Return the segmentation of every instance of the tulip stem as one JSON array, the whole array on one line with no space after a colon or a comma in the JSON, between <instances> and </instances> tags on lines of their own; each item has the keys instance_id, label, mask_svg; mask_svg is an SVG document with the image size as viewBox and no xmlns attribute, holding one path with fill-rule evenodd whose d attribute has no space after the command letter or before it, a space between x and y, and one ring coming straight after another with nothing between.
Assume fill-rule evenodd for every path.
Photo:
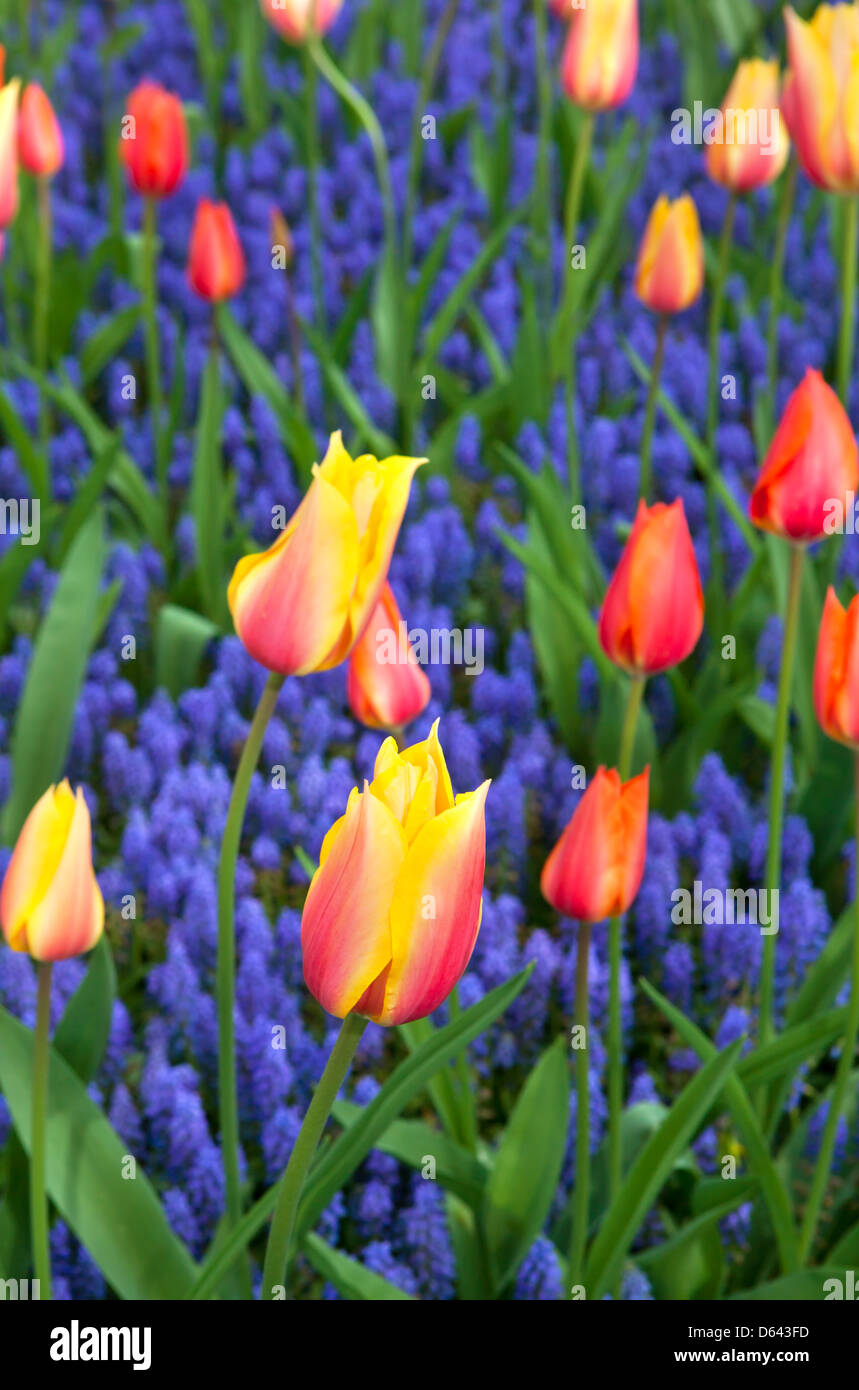
<instances>
[{"instance_id":1,"label":"tulip stem","mask_svg":"<svg viewBox=\"0 0 859 1390\"><path fill-rule=\"evenodd\" d=\"M327 331L327 318L325 304L321 257L324 244L319 209L319 184L320 144L317 72L306 46L302 50L305 80L307 155L308 202L311 230L311 273L314 305L317 328L322 332Z\"/></svg>"},{"instance_id":2,"label":"tulip stem","mask_svg":"<svg viewBox=\"0 0 859 1390\"><path fill-rule=\"evenodd\" d=\"M649 505L652 482L652 448L657 400L664 359L668 322L668 316L663 314L659 318L656 342L649 383L642 437L639 494Z\"/></svg>"},{"instance_id":3,"label":"tulip stem","mask_svg":"<svg viewBox=\"0 0 859 1390\"><path fill-rule=\"evenodd\" d=\"M585 1256L589 1223L590 1197L590 1117L589 1094L589 1004L588 973L591 926L590 922L580 922L578 926L575 993L575 1023L579 1045L576 1057L576 1152L574 1202L569 1278L570 1296L574 1297L574 1290L583 1283Z\"/></svg>"},{"instance_id":4,"label":"tulip stem","mask_svg":"<svg viewBox=\"0 0 859 1390\"><path fill-rule=\"evenodd\" d=\"M855 333L855 304L857 273L857 251L859 247L859 197L852 195L846 199L842 275L842 310L838 348L838 391L843 405L847 410L853 363Z\"/></svg>"},{"instance_id":5,"label":"tulip stem","mask_svg":"<svg viewBox=\"0 0 859 1390\"><path fill-rule=\"evenodd\" d=\"M578 441L575 414L577 373L576 368L576 334L573 322L573 299L572 290L576 268L573 264L573 245L579 224L584 184L592 146L596 119L595 112L585 112L575 149L566 196L564 228L566 264L564 298L562 313L565 326L565 395L569 484L573 504L579 503L580 490Z\"/></svg>"},{"instance_id":6,"label":"tulip stem","mask_svg":"<svg viewBox=\"0 0 859 1390\"><path fill-rule=\"evenodd\" d=\"M290 1246L298 1206L305 1179L334 1102L352 1063L357 1048L369 1020L353 1012L345 1017L322 1076L317 1085L280 1184L265 1255L262 1291L263 1299L274 1297L275 1291L285 1284L291 1252Z\"/></svg>"},{"instance_id":7,"label":"tulip stem","mask_svg":"<svg viewBox=\"0 0 859 1390\"><path fill-rule=\"evenodd\" d=\"M770 281L770 304L768 334L768 368L769 406L772 420L775 410L775 397L778 379L778 327L783 285L783 277L787 236L794 204L797 176L797 161L791 160L781 186L775 244Z\"/></svg>"},{"instance_id":8,"label":"tulip stem","mask_svg":"<svg viewBox=\"0 0 859 1390\"><path fill-rule=\"evenodd\" d=\"M52 247L52 215L50 181L47 176L39 176L36 181L37 191L38 229L34 316L34 356L37 369L43 377L47 370L48 354L48 318L50 299ZM50 497L49 439L50 431L50 407L44 381L40 385L39 414L39 435L43 461L43 483L45 494L42 500L47 501Z\"/></svg>"},{"instance_id":9,"label":"tulip stem","mask_svg":"<svg viewBox=\"0 0 859 1390\"><path fill-rule=\"evenodd\" d=\"M854 1062L859 1031L859 753L854 753L854 799L856 867L856 886L854 890L854 926L851 987L844 1038L838 1062L821 1144L799 1238L799 1265L804 1264L814 1240L821 1207L828 1183L839 1121L845 1109L845 1099Z\"/></svg>"},{"instance_id":10,"label":"tulip stem","mask_svg":"<svg viewBox=\"0 0 859 1390\"><path fill-rule=\"evenodd\" d=\"M403 266L410 267L413 251L415 214L424 142L422 138L422 123L433 88L446 42L459 10L460 0L448 0L439 22L426 59L421 66L421 75L412 122L403 224Z\"/></svg>"},{"instance_id":11,"label":"tulip stem","mask_svg":"<svg viewBox=\"0 0 859 1390\"><path fill-rule=\"evenodd\" d=\"M162 445L161 425L162 407L160 358L157 317L157 203L154 197L146 197L144 201L143 254L142 272L143 276L144 325L148 396L156 462L156 473L162 502L166 510L166 462Z\"/></svg>"},{"instance_id":12,"label":"tulip stem","mask_svg":"<svg viewBox=\"0 0 859 1390\"><path fill-rule=\"evenodd\" d=\"M477 1149L477 1126L472 1081L466 1050L462 1048L456 1059L457 1074L461 1096L461 1103L459 1107L463 1139L466 1147L474 1154ZM449 1012L451 1021L459 1017L461 1012L458 983L453 986L449 998Z\"/></svg>"},{"instance_id":13,"label":"tulip stem","mask_svg":"<svg viewBox=\"0 0 859 1390\"><path fill-rule=\"evenodd\" d=\"M782 834L784 811L784 770L800 604L804 547L792 544L786 609L785 616L770 775L769 821L765 879L765 887L770 908L781 878ZM761 977L759 1038L761 1046L770 1041L774 1031L774 1009L775 933L764 936Z\"/></svg>"},{"instance_id":14,"label":"tulip stem","mask_svg":"<svg viewBox=\"0 0 859 1390\"><path fill-rule=\"evenodd\" d=\"M609 1030L608 1055L609 1131L609 1168L611 1201L617 1196L622 1182L621 1124L624 1098L624 1080L621 987L621 974L623 950L622 917L611 918L609 929ZM618 772L621 782L628 780L632 766L638 717L646 682L644 677L632 677L630 684L621 735Z\"/></svg>"},{"instance_id":15,"label":"tulip stem","mask_svg":"<svg viewBox=\"0 0 859 1390\"><path fill-rule=\"evenodd\" d=\"M239 1134L235 1055L235 939L234 924L235 902L235 873L245 812L252 778L260 753L265 732L283 683L283 677L274 673L269 676L259 701L237 768L221 845L218 875L218 935L216 981L218 1028L219 1112L226 1197L227 1229L234 1227L240 1219L242 1207L239 1171ZM240 1267L244 1298L251 1298L250 1274L245 1256Z\"/></svg>"},{"instance_id":16,"label":"tulip stem","mask_svg":"<svg viewBox=\"0 0 859 1390\"><path fill-rule=\"evenodd\" d=\"M707 480L707 505L710 564L710 593L713 606L714 631L721 631L721 613L724 597L723 569L717 493L714 480L718 472L716 442L720 396L718 382L719 358L719 340L724 314L724 289L733 243L737 201L737 195L731 192L726 208L720 238L716 270L712 288L712 297L709 324L709 346L706 444L710 455L711 468Z\"/></svg>"},{"instance_id":17,"label":"tulip stem","mask_svg":"<svg viewBox=\"0 0 859 1390\"><path fill-rule=\"evenodd\" d=\"M39 1295L42 1300L50 1300L52 1295L48 1211L45 1183L47 1092L49 1064L50 1000L51 993L52 963L40 961L37 965L37 1013L34 1037L33 1072L32 1127L30 1162L30 1197L32 1254L34 1274L39 1283Z\"/></svg>"}]
</instances>

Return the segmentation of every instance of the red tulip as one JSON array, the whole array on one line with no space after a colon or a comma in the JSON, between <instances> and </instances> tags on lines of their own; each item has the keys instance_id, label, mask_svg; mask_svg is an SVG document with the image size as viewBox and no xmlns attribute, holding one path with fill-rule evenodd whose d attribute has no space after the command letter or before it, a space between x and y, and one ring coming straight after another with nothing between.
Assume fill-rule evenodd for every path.
<instances>
[{"instance_id":1,"label":"red tulip","mask_svg":"<svg viewBox=\"0 0 859 1390\"><path fill-rule=\"evenodd\" d=\"M802 543L816 540L838 528L830 523L833 513L846 514L859 483L859 453L850 423L839 399L817 370L809 368L801 384L791 395L760 472L749 505L750 518L759 528Z\"/></svg>"},{"instance_id":2,"label":"red tulip","mask_svg":"<svg viewBox=\"0 0 859 1390\"><path fill-rule=\"evenodd\" d=\"M697 563L681 499L668 506L659 502L649 509L642 500L631 533L606 593L599 619L599 637L605 653L617 664L635 676L651 675L680 663L691 653L701 634L704 616L704 601Z\"/></svg>"},{"instance_id":3,"label":"red tulip","mask_svg":"<svg viewBox=\"0 0 859 1390\"><path fill-rule=\"evenodd\" d=\"M226 204L218 204L203 198L198 205L192 233L187 275L193 288L203 298L212 301L221 301L238 293L246 279L246 262L232 216Z\"/></svg>"},{"instance_id":4,"label":"red tulip","mask_svg":"<svg viewBox=\"0 0 859 1390\"><path fill-rule=\"evenodd\" d=\"M64 143L61 129L48 96L38 84L31 83L24 90L19 111L18 145L21 164L31 173L38 176L53 177L64 164Z\"/></svg>"},{"instance_id":5,"label":"red tulip","mask_svg":"<svg viewBox=\"0 0 859 1390\"><path fill-rule=\"evenodd\" d=\"M19 198L18 180L19 168L17 133L18 106L20 83L18 79L14 79L0 89L0 229L7 227L14 219L17 213Z\"/></svg>"},{"instance_id":6,"label":"red tulip","mask_svg":"<svg viewBox=\"0 0 859 1390\"><path fill-rule=\"evenodd\" d=\"M347 695L350 707L356 719L372 728L385 729L401 728L417 717L425 708L431 697L430 682L417 661L408 639L406 628L389 583L386 582L366 629L351 655L347 677Z\"/></svg>"},{"instance_id":7,"label":"red tulip","mask_svg":"<svg viewBox=\"0 0 859 1390\"><path fill-rule=\"evenodd\" d=\"M123 121L119 152L133 186L145 197L163 198L173 193L184 180L188 166L188 138L184 111L180 99L155 83L144 80L129 97L127 113Z\"/></svg>"},{"instance_id":8,"label":"red tulip","mask_svg":"<svg viewBox=\"0 0 859 1390\"><path fill-rule=\"evenodd\" d=\"M830 738L859 750L859 595L855 596L845 611L831 586L827 592L819 633L813 680L813 695L816 714L821 727Z\"/></svg>"},{"instance_id":9,"label":"red tulip","mask_svg":"<svg viewBox=\"0 0 859 1390\"><path fill-rule=\"evenodd\" d=\"M546 862L541 877L541 891L549 903L562 915L586 922L595 922L627 912L639 889L646 857L649 768L623 785L616 769L600 767L579 803L572 817Z\"/></svg>"}]
</instances>

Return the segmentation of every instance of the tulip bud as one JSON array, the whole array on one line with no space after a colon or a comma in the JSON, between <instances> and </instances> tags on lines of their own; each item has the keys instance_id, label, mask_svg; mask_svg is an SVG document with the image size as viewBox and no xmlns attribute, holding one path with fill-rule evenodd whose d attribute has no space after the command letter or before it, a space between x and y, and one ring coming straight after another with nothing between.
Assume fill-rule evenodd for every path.
<instances>
[{"instance_id":1,"label":"tulip bud","mask_svg":"<svg viewBox=\"0 0 859 1390\"><path fill-rule=\"evenodd\" d=\"M856 135L856 114L859 102L859 7L852 4L822 4L808 22L799 18L790 6L785 9L788 67L782 93L782 108L804 172L817 186L830 191L855 194L859 191L859 140Z\"/></svg>"},{"instance_id":2,"label":"tulip bud","mask_svg":"<svg viewBox=\"0 0 859 1390\"><path fill-rule=\"evenodd\" d=\"M381 461L367 454L352 460L338 431L332 435L324 462L314 468L314 478L302 502L281 535L268 551L243 558L236 566L227 595L237 634L252 657L268 669L286 675L329 669L346 659L367 625L381 593L405 509L414 472L425 460L395 456Z\"/></svg>"},{"instance_id":3,"label":"tulip bud","mask_svg":"<svg viewBox=\"0 0 859 1390\"><path fill-rule=\"evenodd\" d=\"M842 517L852 508L852 494L859 485L859 453L850 423L839 399L817 370L809 368L801 384L791 395L760 472L750 502L749 513L756 526L796 542L811 542L832 532L831 517L839 511Z\"/></svg>"},{"instance_id":4,"label":"tulip bud","mask_svg":"<svg viewBox=\"0 0 859 1390\"><path fill-rule=\"evenodd\" d=\"M388 738L378 752L373 782L351 792L345 813L327 833L304 907L301 930L304 977L310 991L328 1012L342 1018L352 1010L387 1026L427 1017L445 1000L466 969L479 932L485 859L485 801L490 782L455 798L435 724L428 739L399 753L394 738Z\"/></svg>"},{"instance_id":5,"label":"tulip bud","mask_svg":"<svg viewBox=\"0 0 859 1390\"><path fill-rule=\"evenodd\" d=\"M640 300L658 314L675 314L686 309L700 297L704 281L704 264L703 243L697 211L691 196L686 194L672 202L664 194L658 199L651 212L642 240L634 277L635 292Z\"/></svg>"},{"instance_id":6,"label":"tulip bud","mask_svg":"<svg viewBox=\"0 0 859 1390\"><path fill-rule=\"evenodd\" d=\"M347 678L347 697L354 717L369 727L390 730L403 727L423 712L431 697L430 682L418 663L390 585L386 582L364 633L354 648L349 662Z\"/></svg>"},{"instance_id":7,"label":"tulip bud","mask_svg":"<svg viewBox=\"0 0 859 1390\"><path fill-rule=\"evenodd\" d=\"M246 263L233 218L226 204L202 199L198 205L192 232L188 268L188 278L193 288L202 298L215 302L232 297L242 288L246 277Z\"/></svg>"},{"instance_id":8,"label":"tulip bud","mask_svg":"<svg viewBox=\"0 0 859 1390\"><path fill-rule=\"evenodd\" d=\"M18 142L17 138L18 106L20 83L18 79L14 79L0 89L0 228L5 228L14 220L18 209Z\"/></svg>"},{"instance_id":9,"label":"tulip bud","mask_svg":"<svg viewBox=\"0 0 859 1390\"><path fill-rule=\"evenodd\" d=\"M179 98L155 83L144 80L129 97L127 113L123 120L119 152L133 186L145 197L162 198L173 193L185 179L189 161L187 128L183 106Z\"/></svg>"},{"instance_id":10,"label":"tulip bud","mask_svg":"<svg viewBox=\"0 0 859 1390\"><path fill-rule=\"evenodd\" d=\"M658 503L649 509L641 500L635 522L605 596L599 619L599 637L602 647L611 660L635 676L652 675L682 662L694 649L703 628L704 602L696 558L681 498L669 505Z\"/></svg>"},{"instance_id":11,"label":"tulip bud","mask_svg":"<svg viewBox=\"0 0 859 1390\"><path fill-rule=\"evenodd\" d=\"M92 866L90 814L81 789L74 795L67 780L50 787L32 809L20 833L0 891L0 918L5 939L14 951L27 952L37 961L58 961L90 951L102 934L104 922L104 904Z\"/></svg>"},{"instance_id":12,"label":"tulip bud","mask_svg":"<svg viewBox=\"0 0 859 1390\"><path fill-rule=\"evenodd\" d=\"M591 923L622 915L632 903L640 887L646 856L649 768L623 785L616 769L600 767L581 799L571 819L544 865L541 877L541 892L553 908L564 916Z\"/></svg>"},{"instance_id":13,"label":"tulip bud","mask_svg":"<svg viewBox=\"0 0 859 1390\"><path fill-rule=\"evenodd\" d=\"M321 37L328 32L339 14L344 0L261 0L263 14L284 39L293 44L303 43L311 33Z\"/></svg>"},{"instance_id":14,"label":"tulip bud","mask_svg":"<svg viewBox=\"0 0 859 1390\"><path fill-rule=\"evenodd\" d=\"M740 194L771 183L781 174L788 157L790 143L779 107L779 69L776 60L752 59L740 62L722 104L719 137L706 147L706 162L709 176L718 184Z\"/></svg>"},{"instance_id":15,"label":"tulip bud","mask_svg":"<svg viewBox=\"0 0 859 1390\"><path fill-rule=\"evenodd\" d=\"M277 251L282 253L282 268L288 270L293 264L295 252L294 240L287 221L279 209L273 208L270 214L270 221L273 253Z\"/></svg>"},{"instance_id":16,"label":"tulip bud","mask_svg":"<svg viewBox=\"0 0 859 1390\"><path fill-rule=\"evenodd\" d=\"M30 83L24 90L21 100L18 135L20 161L28 171L36 176L53 177L64 164L64 143L61 129L48 96L38 84Z\"/></svg>"},{"instance_id":17,"label":"tulip bud","mask_svg":"<svg viewBox=\"0 0 859 1390\"><path fill-rule=\"evenodd\" d=\"M819 632L813 679L813 695L816 714L821 727L829 737L859 750L859 595L855 596L845 611L831 586L827 592Z\"/></svg>"},{"instance_id":18,"label":"tulip bud","mask_svg":"<svg viewBox=\"0 0 859 1390\"><path fill-rule=\"evenodd\" d=\"M570 27L562 58L561 77L563 89L572 102L588 110L599 111L617 107L625 101L633 86L637 72L639 49L638 0L590 0L583 8L571 6Z\"/></svg>"}]
</instances>

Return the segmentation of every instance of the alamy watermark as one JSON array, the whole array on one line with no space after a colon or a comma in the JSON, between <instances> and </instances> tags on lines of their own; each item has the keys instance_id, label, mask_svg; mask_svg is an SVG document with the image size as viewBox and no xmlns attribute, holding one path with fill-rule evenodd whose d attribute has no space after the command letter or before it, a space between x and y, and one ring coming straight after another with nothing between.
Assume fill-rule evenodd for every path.
<instances>
[{"instance_id":1,"label":"alamy watermark","mask_svg":"<svg viewBox=\"0 0 859 1390\"><path fill-rule=\"evenodd\" d=\"M22 545L38 545L40 538L40 499L0 498L0 535L19 536Z\"/></svg>"},{"instance_id":2,"label":"alamy watermark","mask_svg":"<svg viewBox=\"0 0 859 1390\"><path fill-rule=\"evenodd\" d=\"M780 148L780 113L778 108L729 108L724 111L718 108L705 108L701 101L695 101L692 108L676 108L671 115L671 141L676 145L746 145L755 147L765 154L776 154Z\"/></svg>"},{"instance_id":3,"label":"alamy watermark","mask_svg":"<svg viewBox=\"0 0 859 1390\"><path fill-rule=\"evenodd\" d=\"M484 632L483 628L451 629L434 628L430 629L415 628L409 629L407 623L401 620L396 631L392 628L380 628L376 635L376 659L380 665L404 665L408 663L410 647L417 664L448 665L464 666L467 674L475 677L484 671Z\"/></svg>"},{"instance_id":4,"label":"alamy watermark","mask_svg":"<svg viewBox=\"0 0 859 1390\"><path fill-rule=\"evenodd\" d=\"M759 927L761 935L776 935L779 929L779 890L704 888L702 882L695 879L692 891L682 888L674 889L671 894L671 921L676 925L751 925Z\"/></svg>"}]
</instances>

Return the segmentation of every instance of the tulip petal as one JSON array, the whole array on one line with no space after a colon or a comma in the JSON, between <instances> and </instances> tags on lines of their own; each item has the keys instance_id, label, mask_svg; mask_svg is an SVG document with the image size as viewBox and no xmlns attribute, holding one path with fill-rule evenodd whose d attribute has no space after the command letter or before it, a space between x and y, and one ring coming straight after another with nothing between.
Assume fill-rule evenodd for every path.
<instances>
[{"instance_id":1,"label":"tulip petal","mask_svg":"<svg viewBox=\"0 0 859 1390\"><path fill-rule=\"evenodd\" d=\"M474 792L459 798L454 806L424 825L409 848L394 893L390 916L392 959L380 1008L370 1016L382 1024L403 1023L428 1015L444 1001L465 970L472 953L479 929L485 858L485 800L490 785L488 781Z\"/></svg>"},{"instance_id":2,"label":"tulip petal","mask_svg":"<svg viewBox=\"0 0 859 1390\"><path fill-rule=\"evenodd\" d=\"M311 883L302 916L301 933L304 976L308 988L329 1013L344 1018L391 961L390 905L406 856L406 839L402 827L382 800L369 793L365 783L364 793L351 796L346 814L326 839L326 854Z\"/></svg>"},{"instance_id":3,"label":"tulip petal","mask_svg":"<svg viewBox=\"0 0 859 1390\"><path fill-rule=\"evenodd\" d=\"M27 950L38 961L57 961L87 952L95 945L102 933L104 922L104 903L92 866L91 829L89 813L82 792L79 788L75 798L73 813L61 857L47 889L30 914L26 922Z\"/></svg>"},{"instance_id":4,"label":"tulip petal","mask_svg":"<svg viewBox=\"0 0 859 1390\"><path fill-rule=\"evenodd\" d=\"M0 916L8 943L15 950L27 952L27 924L32 911L46 893L62 857L75 809L75 799L68 782L64 781L59 787L50 787L37 802L30 812L20 833L4 879L0 899Z\"/></svg>"}]
</instances>

